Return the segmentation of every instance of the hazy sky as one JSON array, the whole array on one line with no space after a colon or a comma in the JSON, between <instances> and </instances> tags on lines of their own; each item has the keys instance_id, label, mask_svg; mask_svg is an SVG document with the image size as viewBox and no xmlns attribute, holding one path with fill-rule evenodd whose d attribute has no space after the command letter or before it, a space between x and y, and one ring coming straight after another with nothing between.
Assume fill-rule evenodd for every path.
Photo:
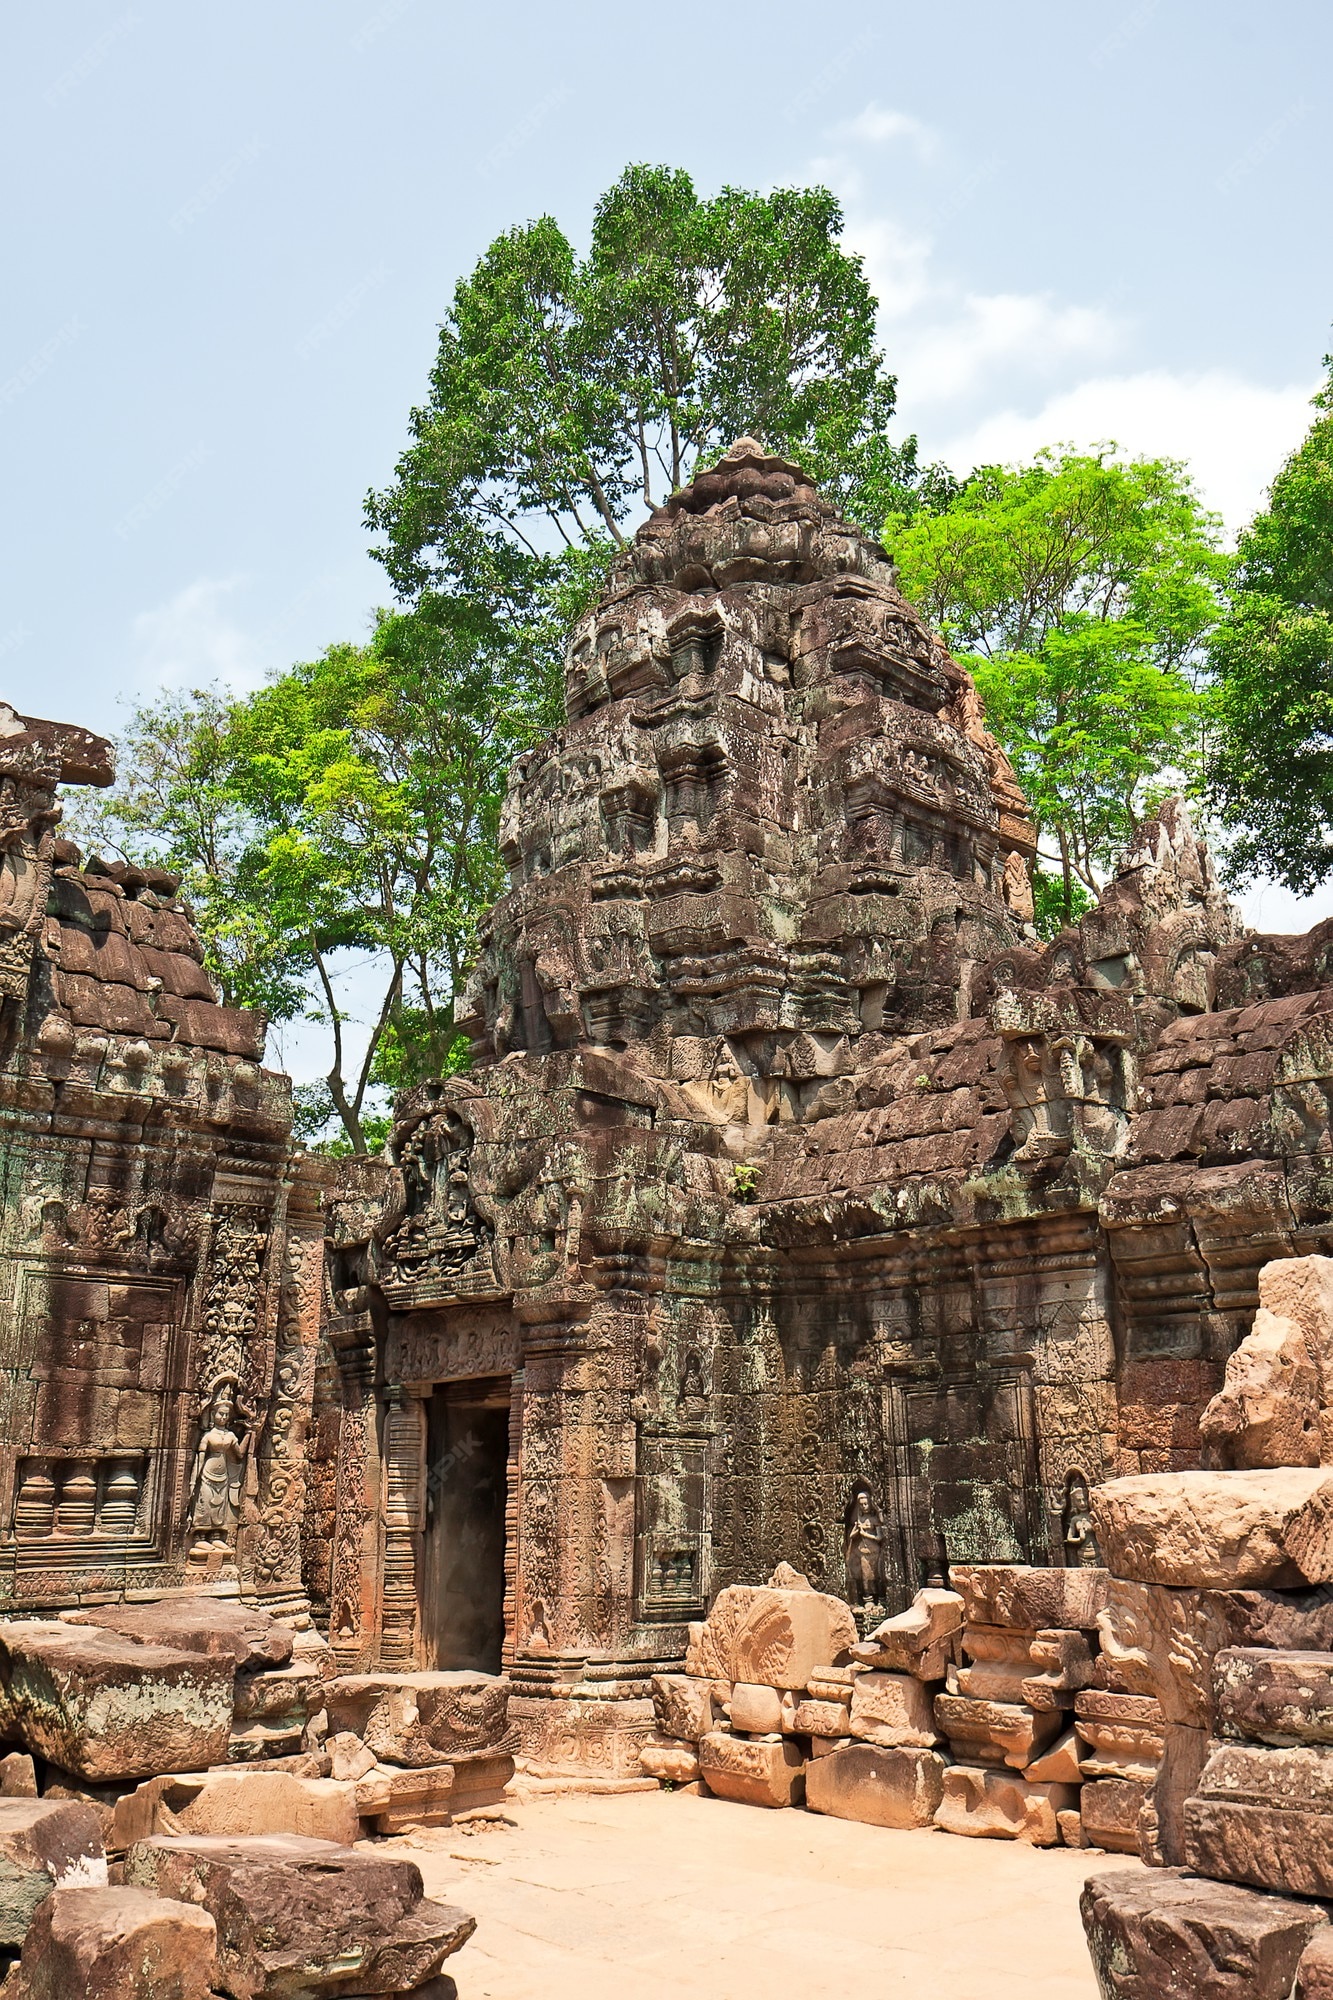
<instances>
[{"instance_id":1,"label":"hazy sky","mask_svg":"<svg viewBox=\"0 0 1333 2000\"><path fill-rule=\"evenodd\" d=\"M0 690L23 708L114 730L131 700L166 682L245 682L363 629L388 587L366 552L362 496L390 475L455 282L504 226L548 211L581 240L597 196L631 159L686 166L701 189L823 180L839 192L883 304L883 343L899 378L902 425L958 468L1054 442L1106 439L1189 457L1208 499L1238 526L1305 427L1333 312L1327 158L1333 15L1326 6L1193 0L840 9L677 0L671 7L460 7L424 0L239 0L212 9L157 0L62 1L49 10L6 8L0 78L5 310L0 327L0 437L4 458ZM1251 909L1271 925L1302 920L1280 896Z\"/></svg>"}]
</instances>

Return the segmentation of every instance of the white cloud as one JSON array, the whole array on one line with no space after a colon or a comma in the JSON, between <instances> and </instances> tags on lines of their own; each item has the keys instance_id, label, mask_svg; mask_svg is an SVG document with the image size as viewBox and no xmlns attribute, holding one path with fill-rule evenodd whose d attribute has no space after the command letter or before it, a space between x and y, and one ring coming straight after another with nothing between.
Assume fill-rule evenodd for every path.
<instances>
[{"instance_id":1,"label":"white cloud","mask_svg":"<svg viewBox=\"0 0 1333 2000\"><path fill-rule=\"evenodd\" d=\"M962 472L983 463L1025 460L1044 445L1071 443L1082 447L1112 440L1131 453L1169 456L1187 460L1206 502L1220 513L1233 535L1254 513L1282 460L1304 436L1311 419L1309 403L1314 383L1271 389L1223 369L1188 374L1158 368L1131 374L1094 376L1050 396L1033 413L1010 407L952 435L935 426L922 448Z\"/></svg>"},{"instance_id":2,"label":"white cloud","mask_svg":"<svg viewBox=\"0 0 1333 2000\"><path fill-rule=\"evenodd\" d=\"M932 128L910 114L884 109L872 100L859 115L834 128L834 137L875 145L882 145L893 140L901 139L909 143L920 159L926 161L933 159L939 150L939 138Z\"/></svg>"},{"instance_id":3,"label":"white cloud","mask_svg":"<svg viewBox=\"0 0 1333 2000\"><path fill-rule=\"evenodd\" d=\"M187 585L162 604L136 615L131 628L136 681L143 691L165 686L202 685L217 681L238 691L258 686L264 675L250 638L228 613L227 600L243 581L240 577L221 578L202 577Z\"/></svg>"},{"instance_id":4,"label":"white cloud","mask_svg":"<svg viewBox=\"0 0 1333 2000\"><path fill-rule=\"evenodd\" d=\"M1071 359L1093 360L1108 356L1118 343L1119 329L1110 316L1099 308L1058 304L1049 294L966 294L960 301L942 297L938 303L949 307L931 324L900 333L894 345L893 362L913 405L935 403L972 394L989 376L1001 370L1039 375Z\"/></svg>"}]
</instances>

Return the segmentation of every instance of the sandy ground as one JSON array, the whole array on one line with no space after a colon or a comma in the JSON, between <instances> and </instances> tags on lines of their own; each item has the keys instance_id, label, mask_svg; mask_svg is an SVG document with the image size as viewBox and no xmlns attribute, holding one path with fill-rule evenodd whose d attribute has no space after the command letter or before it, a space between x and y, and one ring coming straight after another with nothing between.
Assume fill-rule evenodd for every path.
<instances>
[{"instance_id":1,"label":"sandy ground","mask_svg":"<svg viewBox=\"0 0 1333 2000\"><path fill-rule=\"evenodd\" d=\"M965 1839L933 1831L897 1833L794 1811L771 1812L710 1799L658 1792L546 1798L505 1808L514 1824L438 1830L392 1844L421 1865L428 1895L460 1905L478 1917L477 1934L449 1964L462 2000L806 2000L885 2000L885 1996L943 1994L950 2000L1097 2000L1078 1912L1079 1888L1087 1874L1141 1864L1125 1857L1066 1850L1037 1851L1009 1841Z\"/></svg>"}]
</instances>

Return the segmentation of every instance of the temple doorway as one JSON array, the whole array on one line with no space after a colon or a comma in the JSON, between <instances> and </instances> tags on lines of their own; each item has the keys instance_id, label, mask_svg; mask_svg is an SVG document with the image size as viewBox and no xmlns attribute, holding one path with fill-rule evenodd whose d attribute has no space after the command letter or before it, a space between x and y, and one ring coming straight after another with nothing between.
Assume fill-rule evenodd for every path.
<instances>
[{"instance_id":1,"label":"temple doorway","mask_svg":"<svg viewBox=\"0 0 1333 2000\"><path fill-rule=\"evenodd\" d=\"M435 1388L427 1403L426 1507L422 1572L421 1632L425 1667L499 1672L504 1634L505 1536L510 1378L506 1376L450 1382Z\"/></svg>"}]
</instances>

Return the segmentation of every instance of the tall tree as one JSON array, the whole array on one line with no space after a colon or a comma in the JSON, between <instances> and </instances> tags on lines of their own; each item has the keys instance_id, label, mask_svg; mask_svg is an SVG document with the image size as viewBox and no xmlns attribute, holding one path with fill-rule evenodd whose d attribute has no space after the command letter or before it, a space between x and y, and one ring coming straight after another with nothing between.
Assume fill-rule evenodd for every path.
<instances>
[{"instance_id":1,"label":"tall tree","mask_svg":"<svg viewBox=\"0 0 1333 2000\"><path fill-rule=\"evenodd\" d=\"M1329 376L1313 400L1317 415L1303 444L1289 457L1272 484L1268 505L1239 537L1235 577L1227 611L1211 641L1211 659L1216 679L1216 729L1208 773L1211 802L1232 837L1227 870L1237 881L1268 874L1298 893L1308 893L1333 872L1333 357L1324 357Z\"/></svg>"},{"instance_id":2,"label":"tall tree","mask_svg":"<svg viewBox=\"0 0 1333 2000\"><path fill-rule=\"evenodd\" d=\"M892 516L885 527L906 593L969 660L993 728L1014 763L1042 836L1055 843L1065 922L1075 914L1077 884L1094 893L1157 788L1187 781L1198 759L1203 705L1199 689L1204 640L1213 622L1227 561L1218 548L1218 522L1204 510L1183 467L1168 460L1122 460L1108 447L1090 454L1048 451L1024 468L981 467L942 509L920 509L910 522Z\"/></svg>"}]
</instances>

